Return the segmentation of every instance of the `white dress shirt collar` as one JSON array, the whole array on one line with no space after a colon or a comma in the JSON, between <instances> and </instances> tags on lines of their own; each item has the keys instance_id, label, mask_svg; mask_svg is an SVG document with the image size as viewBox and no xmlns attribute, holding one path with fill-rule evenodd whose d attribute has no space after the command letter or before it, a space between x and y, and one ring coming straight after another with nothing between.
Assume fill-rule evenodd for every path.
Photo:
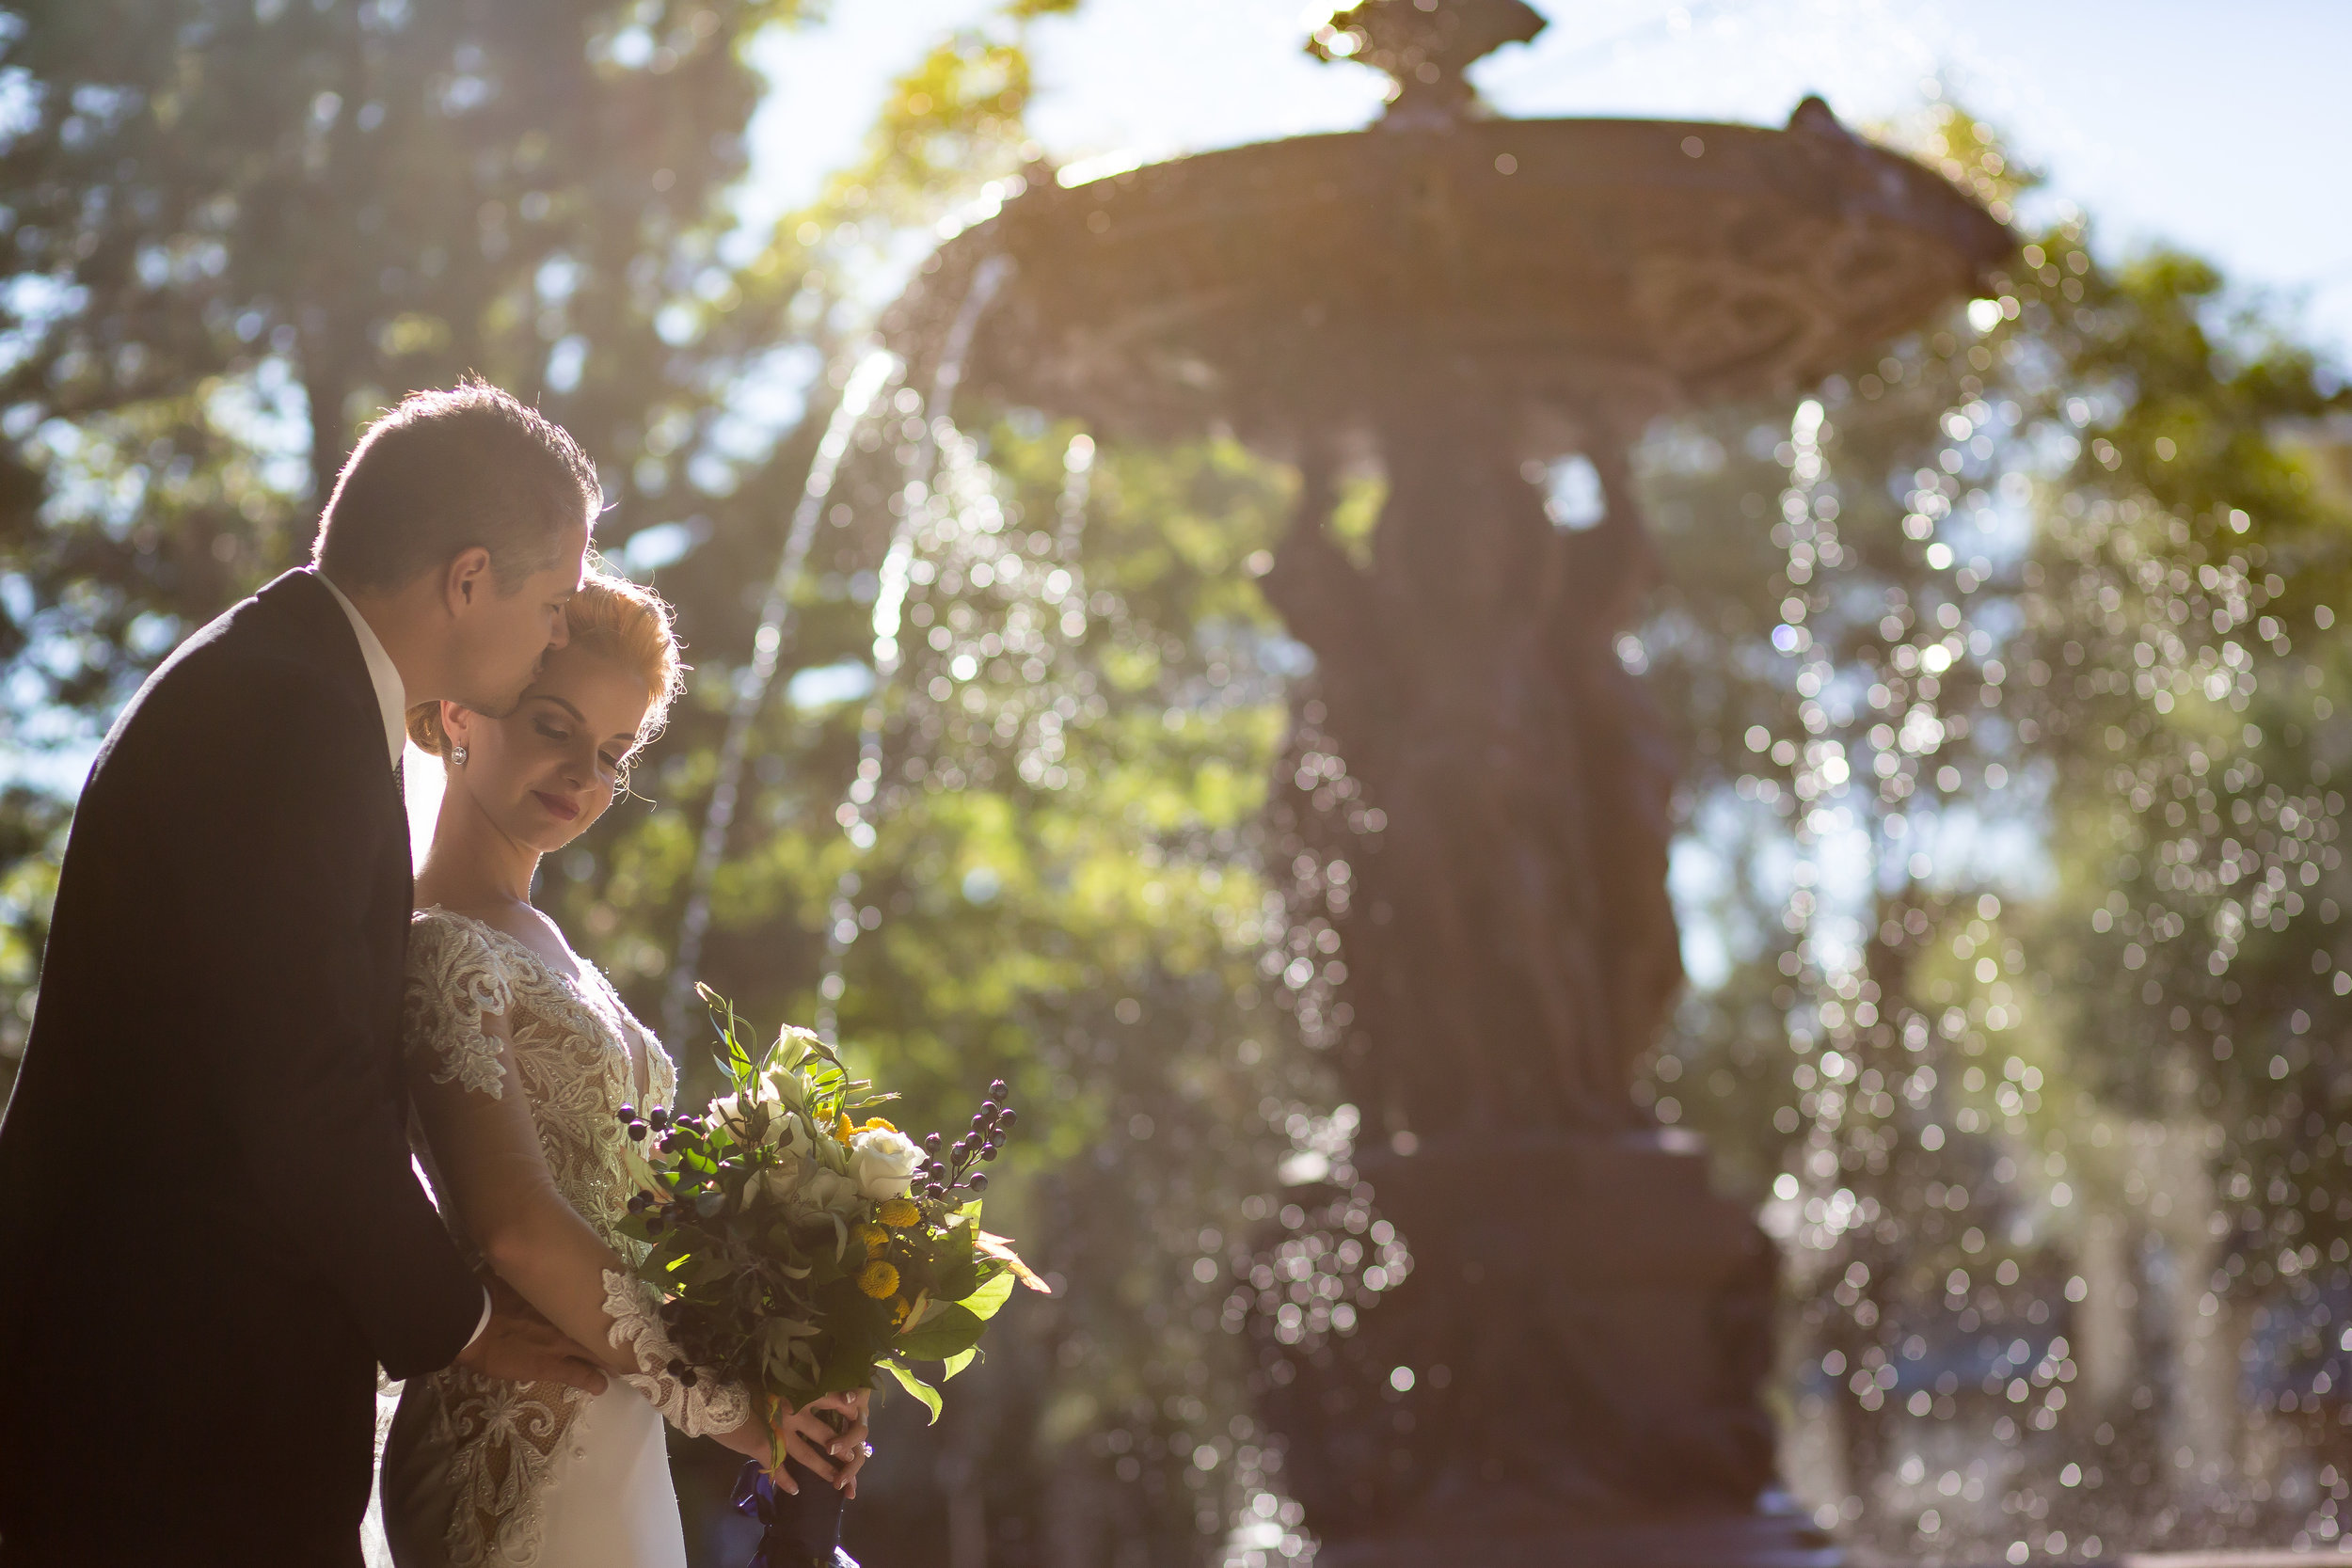
<instances>
[{"instance_id":1,"label":"white dress shirt collar","mask_svg":"<svg viewBox=\"0 0 2352 1568\"><path fill-rule=\"evenodd\" d=\"M372 682L385 729L389 765L398 767L405 742L405 690L402 676L373 629L345 594L321 573L318 579L328 590L349 622L359 645Z\"/></svg>"}]
</instances>

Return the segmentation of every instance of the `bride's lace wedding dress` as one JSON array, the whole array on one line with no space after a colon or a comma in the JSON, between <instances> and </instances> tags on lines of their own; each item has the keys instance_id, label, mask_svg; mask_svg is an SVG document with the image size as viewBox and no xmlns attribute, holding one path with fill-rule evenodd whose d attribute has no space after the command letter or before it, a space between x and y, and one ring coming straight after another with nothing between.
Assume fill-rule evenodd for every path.
<instances>
[{"instance_id":1,"label":"bride's lace wedding dress","mask_svg":"<svg viewBox=\"0 0 2352 1568\"><path fill-rule=\"evenodd\" d=\"M470 1568L477 1564L543 1564L549 1568L685 1568L681 1525L664 1445L663 1418L693 1436L739 1427L751 1411L746 1392L707 1374L687 1380L643 1283L611 1269L577 1283L610 1322L612 1346L632 1352L641 1371L614 1378L598 1397L558 1384L512 1385L453 1368L407 1383L386 1446L380 1484L384 1529L397 1568ZM419 913L411 929L405 998L405 1042L423 1128L418 1148L460 1248L480 1259L460 1216L482 1213L501 1196L466 1183L546 1181L620 1259L635 1261L644 1248L618 1231L630 1190L619 1105L669 1103L676 1083L672 1061L592 968L576 979L556 974L529 945L481 922L437 908Z\"/></svg>"}]
</instances>

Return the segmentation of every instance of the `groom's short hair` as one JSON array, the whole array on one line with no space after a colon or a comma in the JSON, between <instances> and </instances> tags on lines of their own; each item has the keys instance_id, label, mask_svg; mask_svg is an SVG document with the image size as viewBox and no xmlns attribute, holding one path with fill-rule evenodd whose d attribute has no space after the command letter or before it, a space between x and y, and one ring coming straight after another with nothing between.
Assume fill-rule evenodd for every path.
<instances>
[{"instance_id":1,"label":"groom's short hair","mask_svg":"<svg viewBox=\"0 0 2352 1568\"><path fill-rule=\"evenodd\" d=\"M564 428L499 388L470 376L453 388L412 392L369 426L345 462L321 519L312 559L326 575L344 589L395 590L476 545L489 550L495 579L505 593L533 573L553 565L571 528L593 524L602 493L594 465Z\"/></svg>"}]
</instances>

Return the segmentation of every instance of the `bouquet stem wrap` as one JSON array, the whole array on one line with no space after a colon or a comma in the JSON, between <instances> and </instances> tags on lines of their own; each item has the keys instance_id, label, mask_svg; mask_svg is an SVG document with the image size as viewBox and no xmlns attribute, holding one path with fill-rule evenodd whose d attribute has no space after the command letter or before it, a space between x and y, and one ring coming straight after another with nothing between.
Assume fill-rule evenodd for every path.
<instances>
[{"instance_id":1,"label":"bouquet stem wrap","mask_svg":"<svg viewBox=\"0 0 2352 1568\"><path fill-rule=\"evenodd\" d=\"M846 1498L795 1461L787 1461L787 1470L801 1489L797 1496L779 1490L756 1463L746 1460L734 1490L733 1502L739 1512L756 1520L764 1528L760 1548L745 1568L860 1568L839 1544Z\"/></svg>"}]
</instances>

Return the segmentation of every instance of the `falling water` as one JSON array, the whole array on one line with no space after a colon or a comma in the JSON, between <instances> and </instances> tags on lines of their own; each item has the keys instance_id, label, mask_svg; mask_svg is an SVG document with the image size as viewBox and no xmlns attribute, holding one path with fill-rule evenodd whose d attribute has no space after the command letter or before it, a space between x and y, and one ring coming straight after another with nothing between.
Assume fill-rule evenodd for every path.
<instances>
[{"instance_id":1,"label":"falling water","mask_svg":"<svg viewBox=\"0 0 2352 1568\"><path fill-rule=\"evenodd\" d=\"M2343 1503L2347 1245L2330 1158L2350 1141L2313 1040L2326 999L2352 992L2326 949L2272 941L2303 920L2330 921L2338 812L2326 768L2286 750L2329 715L2318 667L2290 661L2282 578L2266 573L2259 521L2223 502L2193 516L2104 475L2119 467L2099 428L2122 409L2022 369L1985 387L2015 301L1979 301L1968 334L1938 340L1924 385L1944 366L1960 384L1950 405L1883 410L1938 431L1887 480L1869 441L1894 428L1867 406L1899 379L1832 388L1799 410L1777 454L1788 473L1773 526L1787 594L1772 638L1791 721L1749 729L1738 799L1767 810L1783 880L1776 958L1792 1091L1773 1126L1793 1139L1762 1218L1787 1247L1792 1285L1785 1467L1818 1521L1880 1551L1978 1560L2082 1560L2145 1544L2335 1540ZM2093 779L2090 823L2053 811L2063 768ZM2053 251L2044 271L2051 294L2082 270Z\"/></svg>"},{"instance_id":2,"label":"falling water","mask_svg":"<svg viewBox=\"0 0 2352 1568\"><path fill-rule=\"evenodd\" d=\"M902 413L926 415L898 495L898 520L881 565L871 623L874 689L862 716L857 771L834 816L854 847L861 852L872 848L876 834L866 816L880 787L888 695L903 658L899 637L917 537L938 500L933 483L943 444L961 454L964 446L949 417L965 358L981 317L1013 270L1009 258L993 255L980 263L944 341L929 398ZM836 1036L836 1003L844 992L843 958L860 929L854 900L863 879L854 863L842 872L829 906L828 953L816 1027L829 1040Z\"/></svg>"},{"instance_id":3,"label":"falling water","mask_svg":"<svg viewBox=\"0 0 2352 1568\"><path fill-rule=\"evenodd\" d=\"M920 526L902 531L907 552L898 578L898 602L885 623L879 599L874 622L877 668L902 674L910 651L897 643L909 592L919 585L986 588L1004 608L1002 646L1035 639L1035 653L1048 650L1041 635L1049 622L1066 647L1086 633L1085 593L1076 556L1094 445L1083 433L1073 437L1065 451L1052 567L1044 572L1025 570L1018 548L1000 543L1007 520L997 475L978 455L976 442L945 420L936 421L935 479L913 515ZM974 624L960 640L945 626L932 624L933 650L945 671L907 698L944 707L962 687L961 705L977 731L1001 741L1026 738L1015 768L1026 784L1050 789L1064 784L1062 727L1084 711L1074 695L1048 679L1042 661L1026 667L1019 693L991 693L978 681L987 638ZM857 849L871 848L885 760L886 690L878 680L877 693L862 718L859 769L835 816ZM829 910L828 963L820 990L819 1029L834 1027L834 1006L845 990L844 962L858 935L879 921L880 910L856 904L864 876L853 864L839 877ZM1012 735L1002 730L1008 718L1016 723Z\"/></svg>"},{"instance_id":4,"label":"falling water","mask_svg":"<svg viewBox=\"0 0 2352 1568\"><path fill-rule=\"evenodd\" d=\"M711 886L734 817L750 737L773 679L794 615L793 600L817 527L855 429L878 395L900 369L895 355L869 347L858 356L815 455L761 612L751 663L739 674L713 789L691 871L663 1012L664 1032L675 1046L686 1039L702 949L709 923Z\"/></svg>"},{"instance_id":5,"label":"falling water","mask_svg":"<svg viewBox=\"0 0 2352 1568\"><path fill-rule=\"evenodd\" d=\"M1970 867L1909 847L1947 829L1974 724L1953 697L1993 708L2006 673L1985 630L1967 626L1966 601L1996 570L1975 556L1927 603L1894 582L1873 596L1856 581L1861 559L1839 540L1841 496L1822 451L1832 431L1820 402L1798 409L1784 451L1790 475L1776 530L1790 592L1772 642L1792 663L1799 734L1748 740L1791 772L1785 797L1771 780L1742 779L1742 792L1785 814L1795 856L1781 923L1791 942L1780 965L1793 983L1788 1035L1804 1133L1766 1219L1790 1243L1793 1282L1811 1306L1804 1323L1790 1466L1823 1527L1907 1514L1929 1547L2007 1533L1975 1504L2019 1480L2024 1434L2054 1429L2077 1370L2049 1296L2054 1281L2030 1276L2045 1203L2066 1204L2067 1188L2019 1180L2029 1145L1956 1101L1964 1059L2019 1019L1995 962L1970 1006L1932 1009L1908 975L1915 953L1954 929L1960 949L1990 948L2000 898L1958 891ZM1957 558L1944 532L1972 420L1952 410L1942 420L1947 440L1907 498L1902 550L1919 552L1934 581ZM2010 1060L2019 1110L2042 1075ZM1936 1305L1917 1275L1953 1261ZM2003 766L1979 760L1979 782L2001 789ZM2067 1551L2060 1530L2041 1537L2037 1551ZM1846 638L1875 651L1840 662ZM2002 1390L1989 1408L1967 1384Z\"/></svg>"}]
</instances>

